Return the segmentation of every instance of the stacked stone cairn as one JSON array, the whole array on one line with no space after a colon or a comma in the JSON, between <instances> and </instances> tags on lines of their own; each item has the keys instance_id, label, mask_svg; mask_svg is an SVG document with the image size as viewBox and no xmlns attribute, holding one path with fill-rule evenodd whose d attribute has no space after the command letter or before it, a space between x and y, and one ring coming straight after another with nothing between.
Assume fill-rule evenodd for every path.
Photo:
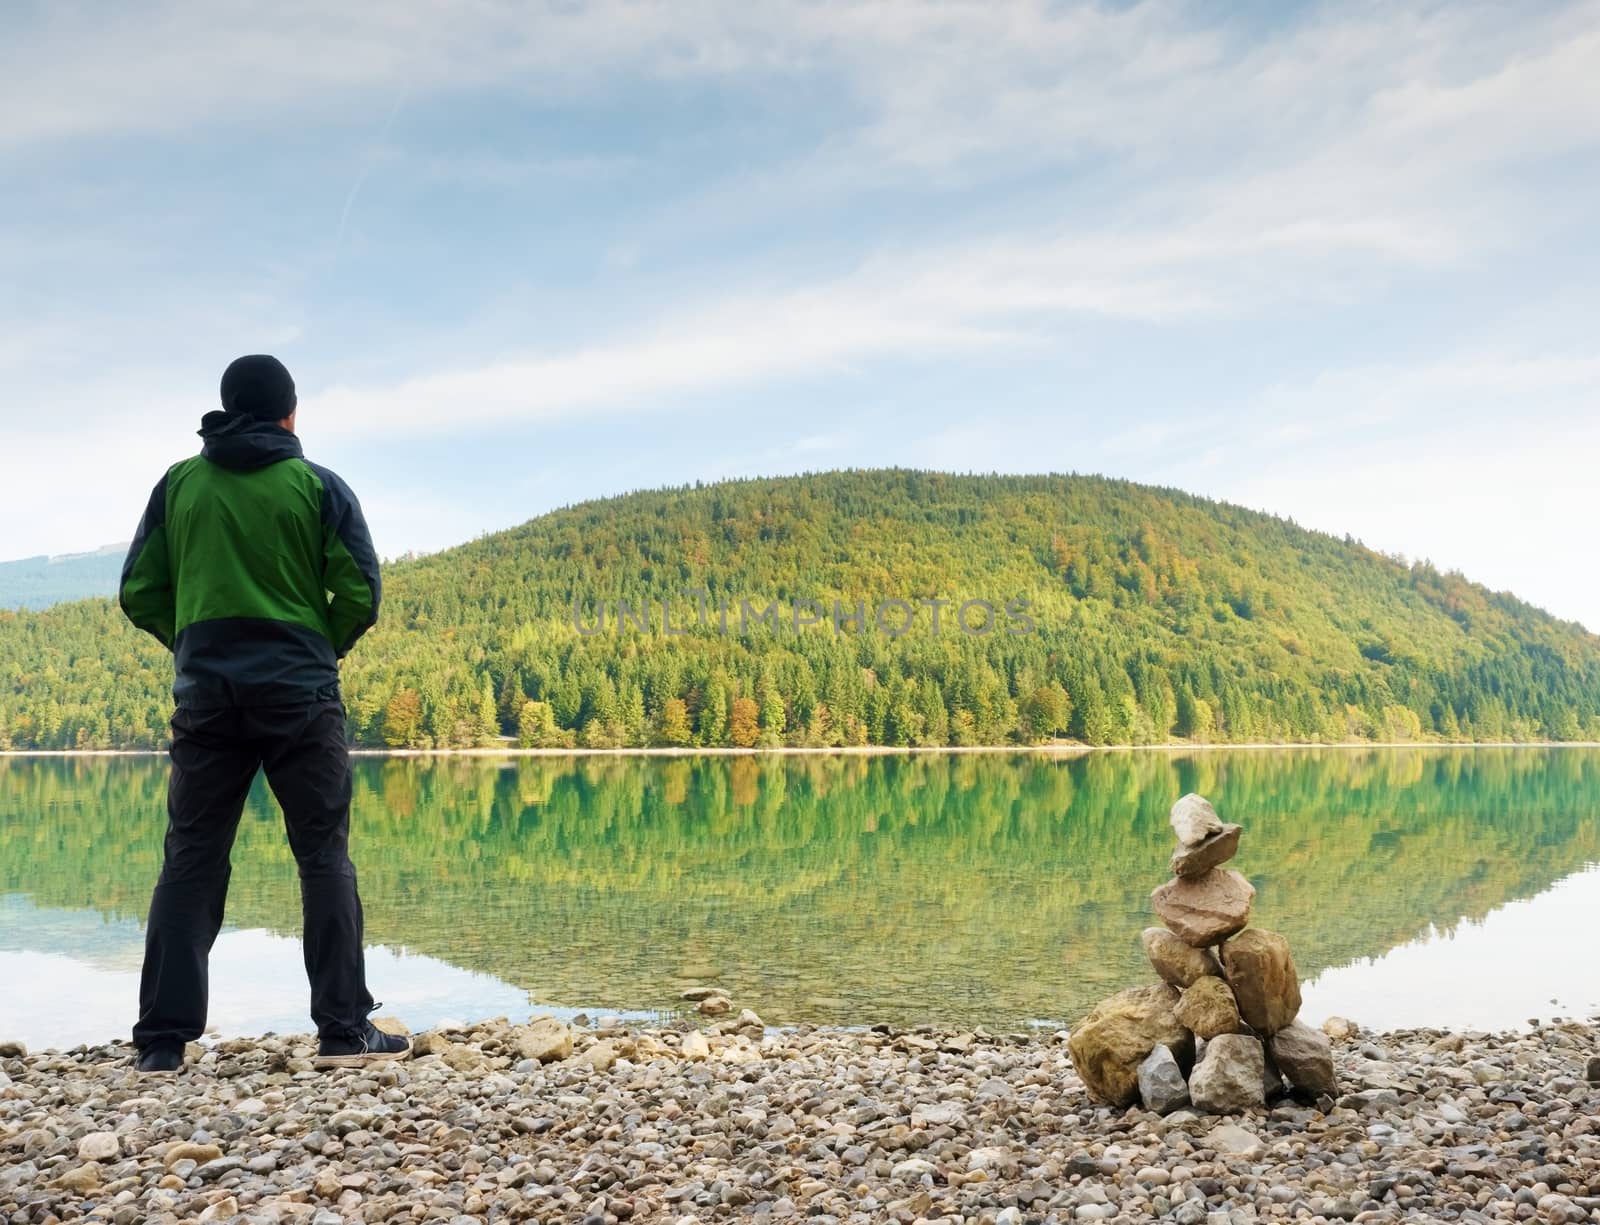
<instances>
[{"instance_id":1,"label":"stacked stone cairn","mask_svg":"<svg viewBox=\"0 0 1600 1225\"><path fill-rule=\"evenodd\" d=\"M1164 1115L1183 1106L1223 1115L1266 1106L1268 1100L1290 1094L1309 1103L1337 1095L1329 1036L1296 1020L1301 1003L1300 985L1287 941L1276 933L1248 926L1255 889L1243 875L1225 866L1237 852L1242 827L1221 822L1208 800L1190 793L1173 805L1170 819L1179 844L1170 861L1173 878L1152 892L1152 907L1165 926L1144 929L1140 940L1161 984L1126 989L1100 1002L1070 1034L1067 1051L1093 1100L1123 1108L1137 1103Z\"/></svg>"}]
</instances>

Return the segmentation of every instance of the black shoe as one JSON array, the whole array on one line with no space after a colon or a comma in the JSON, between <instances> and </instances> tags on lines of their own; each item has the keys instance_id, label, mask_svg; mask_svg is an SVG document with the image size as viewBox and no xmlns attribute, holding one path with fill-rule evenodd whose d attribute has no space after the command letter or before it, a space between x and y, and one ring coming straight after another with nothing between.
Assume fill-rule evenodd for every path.
<instances>
[{"instance_id":1,"label":"black shoe","mask_svg":"<svg viewBox=\"0 0 1600 1225\"><path fill-rule=\"evenodd\" d=\"M389 1034L366 1022L362 1032L350 1037L320 1039L318 1054L313 1065L316 1069L327 1069L363 1066L374 1062L407 1060L413 1052L410 1038Z\"/></svg>"},{"instance_id":2,"label":"black shoe","mask_svg":"<svg viewBox=\"0 0 1600 1225\"><path fill-rule=\"evenodd\" d=\"M139 1053L136 1067L142 1073L175 1073L182 1068L184 1060L183 1048L163 1044L150 1046Z\"/></svg>"}]
</instances>

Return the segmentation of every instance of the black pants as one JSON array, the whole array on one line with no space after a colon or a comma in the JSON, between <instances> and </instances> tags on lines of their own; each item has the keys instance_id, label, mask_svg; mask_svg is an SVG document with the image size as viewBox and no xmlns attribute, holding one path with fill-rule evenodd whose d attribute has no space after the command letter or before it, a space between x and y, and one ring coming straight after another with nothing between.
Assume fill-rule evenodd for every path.
<instances>
[{"instance_id":1,"label":"black pants","mask_svg":"<svg viewBox=\"0 0 1600 1225\"><path fill-rule=\"evenodd\" d=\"M343 1037L360 1031L373 1004L365 983L362 912L355 871L347 852L351 776L342 703L336 700L289 708L177 709L172 720L171 767L164 863L150 906L140 993L140 1014L132 1035L137 1048L192 1041L204 1032L208 1000L208 956L220 928L231 870L230 853L250 785L261 767L283 810L287 835L298 866L302 897L304 962L311 987L311 1014L321 1037Z\"/></svg>"}]
</instances>

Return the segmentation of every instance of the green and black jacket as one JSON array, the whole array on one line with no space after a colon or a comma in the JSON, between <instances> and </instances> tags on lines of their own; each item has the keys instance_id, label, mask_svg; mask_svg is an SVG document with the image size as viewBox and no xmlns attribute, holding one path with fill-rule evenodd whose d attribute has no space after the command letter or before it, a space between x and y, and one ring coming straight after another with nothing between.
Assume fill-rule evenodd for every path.
<instances>
[{"instance_id":1,"label":"green and black jacket","mask_svg":"<svg viewBox=\"0 0 1600 1225\"><path fill-rule=\"evenodd\" d=\"M360 506L348 486L333 472L305 460L297 436L277 425L213 411L202 418L202 453L172 466L153 490L122 570L119 600L126 617L174 651L176 672L173 697L179 706L202 708L299 704L338 697L338 661L376 620L381 599L377 559Z\"/></svg>"}]
</instances>

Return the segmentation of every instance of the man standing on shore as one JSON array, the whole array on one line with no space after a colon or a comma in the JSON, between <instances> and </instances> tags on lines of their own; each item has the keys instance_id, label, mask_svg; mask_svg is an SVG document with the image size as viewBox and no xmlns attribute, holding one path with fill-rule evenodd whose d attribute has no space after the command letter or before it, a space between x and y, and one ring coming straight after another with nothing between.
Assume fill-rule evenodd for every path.
<instances>
[{"instance_id":1,"label":"man standing on shore","mask_svg":"<svg viewBox=\"0 0 1600 1225\"><path fill-rule=\"evenodd\" d=\"M337 662L376 621L381 595L376 557L361 508L346 484L332 472L305 460L295 429L297 399L292 378L277 358L257 354L234 360L221 379L222 408L201 419L202 452L171 467L154 488L123 567L118 601L129 620L161 641L176 657L165 858L149 911L138 1020L133 1033L141 1072L172 1072L182 1067L184 1044L202 1035L207 1015L209 953L223 921L232 846L249 787L262 767L281 806L302 889L304 958L319 1041L318 1067L339 1067L409 1057L409 1041L377 1030L368 1018L375 1006L365 983L362 909L347 849L351 776Z\"/></svg>"}]
</instances>

